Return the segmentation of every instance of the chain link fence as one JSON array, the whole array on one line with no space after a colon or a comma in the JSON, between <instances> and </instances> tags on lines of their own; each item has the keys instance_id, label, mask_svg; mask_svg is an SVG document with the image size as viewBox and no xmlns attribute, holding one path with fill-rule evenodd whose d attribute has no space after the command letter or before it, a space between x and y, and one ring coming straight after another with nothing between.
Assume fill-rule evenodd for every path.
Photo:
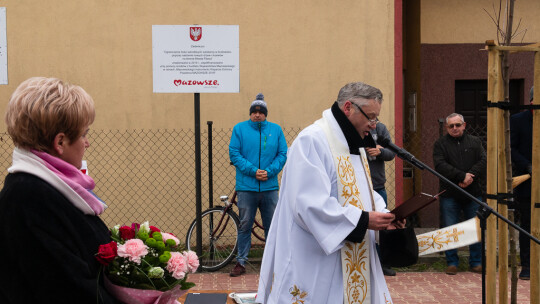
<instances>
[{"instance_id":1,"label":"chain link fence","mask_svg":"<svg viewBox=\"0 0 540 304\"><path fill-rule=\"evenodd\" d=\"M90 146L85 155L88 165L88 171L97 183L95 191L109 206L101 217L109 227L137 222L147 221L163 230L173 233L183 240L190 224L196 217L194 130L159 130L92 130L90 135ZM228 149L232 129L220 129L211 127L212 166L208 165L209 155L209 129L201 128L202 202L203 211L211 205L220 205L219 196L224 195L232 196L235 184L235 168L230 164ZM422 135L418 133L409 133L404 136L404 147L431 167L433 142L442 134L442 125L437 128L427 128ZM425 176L420 182L413 173L413 179L404 178L404 192L411 188L430 193L437 189L438 181L431 177ZM10 166L13 147L11 139L7 133L0 133L0 165L5 174ZM389 208L394 208L396 199L395 182L396 173L394 168L395 162L401 160L395 160L386 164L387 187ZM302 128L282 128L289 147ZM469 133L479 136L485 141L485 128L469 129ZM211 182L213 187L212 194L207 193ZM5 175L0 173L0 183L4 181ZM253 238L255 246L259 241ZM390 128L389 133L393 134L394 130ZM406 172L408 166L404 164ZM208 201L213 196L212 202Z\"/></svg>"}]
</instances>

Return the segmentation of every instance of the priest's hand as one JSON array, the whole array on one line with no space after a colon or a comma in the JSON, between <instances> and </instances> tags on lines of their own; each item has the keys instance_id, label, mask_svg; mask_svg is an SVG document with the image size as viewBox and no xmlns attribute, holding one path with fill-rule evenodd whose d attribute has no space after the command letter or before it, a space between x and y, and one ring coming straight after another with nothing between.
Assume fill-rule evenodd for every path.
<instances>
[{"instance_id":1,"label":"priest's hand","mask_svg":"<svg viewBox=\"0 0 540 304\"><path fill-rule=\"evenodd\" d=\"M406 228L405 227L406 223L406 219L400 219L402 220L392 222L387 228L387 230L400 229Z\"/></svg>"},{"instance_id":2,"label":"priest's hand","mask_svg":"<svg viewBox=\"0 0 540 304\"><path fill-rule=\"evenodd\" d=\"M369 212L369 216L368 229L375 230L383 230L387 229L390 224L394 221L395 217L395 215L391 213L381 212L371 211L373 212Z\"/></svg>"}]
</instances>

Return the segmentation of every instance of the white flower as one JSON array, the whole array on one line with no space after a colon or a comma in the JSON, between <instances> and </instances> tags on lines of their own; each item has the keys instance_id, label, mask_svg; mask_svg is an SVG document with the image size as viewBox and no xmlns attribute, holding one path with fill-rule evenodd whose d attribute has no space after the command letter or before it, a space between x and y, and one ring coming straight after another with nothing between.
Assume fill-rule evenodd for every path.
<instances>
[{"instance_id":1,"label":"white flower","mask_svg":"<svg viewBox=\"0 0 540 304\"><path fill-rule=\"evenodd\" d=\"M148 221L146 221L140 225L139 230L140 231L147 233L150 233L150 226Z\"/></svg>"},{"instance_id":2,"label":"white flower","mask_svg":"<svg viewBox=\"0 0 540 304\"><path fill-rule=\"evenodd\" d=\"M120 229L120 225L116 225L111 229L111 233L114 237L119 238L120 238L119 229Z\"/></svg>"},{"instance_id":3,"label":"white flower","mask_svg":"<svg viewBox=\"0 0 540 304\"><path fill-rule=\"evenodd\" d=\"M160 267L151 267L148 272L148 276L151 278L162 278L164 275L164 269Z\"/></svg>"}]
</instances>

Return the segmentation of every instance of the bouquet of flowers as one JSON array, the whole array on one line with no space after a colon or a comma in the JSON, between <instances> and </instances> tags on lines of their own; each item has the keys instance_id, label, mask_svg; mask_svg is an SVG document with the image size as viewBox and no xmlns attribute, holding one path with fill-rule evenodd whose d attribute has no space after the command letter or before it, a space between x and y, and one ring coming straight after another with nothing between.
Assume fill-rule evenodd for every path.
<instances>
[{"instance_id":1,"label":"bouquet of flowers","mask_svg":"<svg viewBox=\"0 0 540 304\"><path fill-rule=\"evenodd\" d=\"M195 272L199 266L198 256L192 251L181 251L180 242L174 235L160 231L159 229L146 222L142 224L133 223L131 227L118 225L110 229L112 242L100 246L96 258L104 267L105 279L105 286L115 297L126 303L142 303L146 304L153 303L174 303L176 299L196 284L187 281L187 274Z\"/></svg>"}]
</instances>

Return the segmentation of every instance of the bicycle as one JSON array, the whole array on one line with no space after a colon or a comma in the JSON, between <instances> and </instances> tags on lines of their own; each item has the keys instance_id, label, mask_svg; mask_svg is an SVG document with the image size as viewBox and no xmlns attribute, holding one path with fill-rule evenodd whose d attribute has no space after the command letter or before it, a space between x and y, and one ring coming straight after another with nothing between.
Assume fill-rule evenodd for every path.
<instances>
[{"instance_id":1,"label":"bicycle","mask_svg":"<svg viewBox=\"0 0 540 304\"><path fill-rule=\"evenodd\" d=\"M237 240L240 221L237 213L233 210L233 206L237 204L236 198L237 194L235 191L230 202L228 196L221 196L220 200L225 205L208 209L201 213L202 229L202 254L199 258L200 267L204 270L209 271L216 271L226 266L235 257L237 250ZM186 243L187 250L196 250L196 233L197 219L195 219L189 227L186 237ZM263 242L265 241L263 227L256 218L251 232L255 237ZM262 236L255 230L262 229L263 233Z\"/></svg>"}]
</instances>

